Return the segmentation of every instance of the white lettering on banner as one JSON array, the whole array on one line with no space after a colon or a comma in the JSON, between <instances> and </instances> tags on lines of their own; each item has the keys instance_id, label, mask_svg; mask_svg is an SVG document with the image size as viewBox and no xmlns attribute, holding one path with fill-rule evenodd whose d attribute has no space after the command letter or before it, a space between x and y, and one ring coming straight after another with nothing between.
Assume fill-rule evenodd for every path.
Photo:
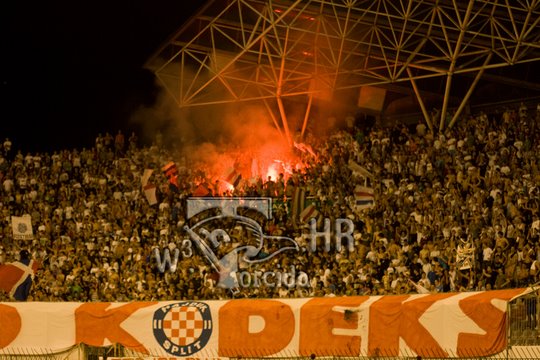
<instances>
[{"instance_id":1,"label":"white lettering on banner","mask_svg":"<svg viewBox=\"0 0 540 360\"><path fill-rule=\"evenodd\" d=\"M506 346L506 305L515 297L528 293L532 289L509 289L483 292L380 296L374 297L362 296L298 299L244 299L224 301L208 301L109 303L51 303L0 303L0 352L16 353L21 348L38 353L43 347L55 352L80 343L98 347L113 343L120 344L146 358L158 359L149 355L162 352L170 355L170 359L209 360L230 357L278 357L294 355L303 356L372 356L379 354L398 356L406 349L422 356L456 357L487 356L501 352ZM258 319L256 333L250 319ZM36 333L35 328L46 330Z\"/></svg>"}]
</instances>

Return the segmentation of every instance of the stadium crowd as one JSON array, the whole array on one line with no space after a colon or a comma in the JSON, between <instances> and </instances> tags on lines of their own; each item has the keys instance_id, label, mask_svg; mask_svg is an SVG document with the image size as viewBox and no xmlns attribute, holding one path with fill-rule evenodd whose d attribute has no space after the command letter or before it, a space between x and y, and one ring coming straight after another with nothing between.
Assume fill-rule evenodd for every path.
<instances>
[{"instance_id":1,"label":"stadium crowd","mask_svg":"<svg viewBox=\"0 0 540 360\"><path fill-rule=\"evenodd\" d=\"M280 269L306 272L310 286L242 286L236 294L216 286L218 277L208 261L190 241L186 231L186 200L204 179L205 173L180 166L177 189L172 189L161 168L175 157L158 139L149 147L139 147L135 133L126 138L122 133L99 135L93 148L34 154L12 153L12 143L6 138L0 160L0 264L16 261L22 248L27 249L40 264L28 301L109 301L203 299L219 299L233 297L281 297L336 296L485 290L527 286L540 280L540 146L539 137L540 111L527 112L517 108L488 115L483 113L459 122L444 134L432 133L424 125L342 129L326 139L307 139L318 159L308 152L298 152L308 166L287 178L279 177L270 182L257 181L235 189L233 195L270 196L274 198L274 217L264 223L264 234L292 237L301 247L297 250L287 250L261 264L241 264L252 272ZM353 249L323 251L320 242L318 251L310 252L306 247L308 227L293 216L291 205L296 187L305 189L306 199L315 204L321 218L352 220L355 226ZM166 248L182 250L176 271L159 272L153 250ZM31 215L35 240L13 240L11 216ZM141 177L146 168L154 169L152 181L158 185L158 204L150 206L141 188ZM359 183L373 188L375 201L372 207L360 210L355 207L354 189ZM228 230L234 244L240 244L250 238L245 229L231 226ZM372 173L371 179L350 169L350 160ZM8 294L2 293L0 301L10 301ZM270 246L265 252L277 251Z\"/></svg>"}]
</instances>

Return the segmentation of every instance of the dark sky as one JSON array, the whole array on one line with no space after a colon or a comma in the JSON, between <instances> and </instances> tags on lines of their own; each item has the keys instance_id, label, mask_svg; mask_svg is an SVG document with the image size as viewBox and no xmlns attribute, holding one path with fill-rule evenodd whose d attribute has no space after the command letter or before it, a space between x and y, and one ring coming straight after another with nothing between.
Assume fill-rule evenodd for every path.
<instances>
[{"instance_id":1,"label":"dark sky","mask_svg":"<svg viewBox=\"0 0 540 360\"><path fill-rule=\"evenodd\" d=\"M121 128L126 131L137 130L129 121L131 115L142 104L151 103L156 92L152 74L142 68L146 59L203 4L203 0L182 0L38 1L17 1L4 1L0 6L2 34L1 53L0 142L9 137L17 148L24 152L49 151L67 148L91 146L98 132L108 131L114 134Z\"/></svg>"}]
</instances>

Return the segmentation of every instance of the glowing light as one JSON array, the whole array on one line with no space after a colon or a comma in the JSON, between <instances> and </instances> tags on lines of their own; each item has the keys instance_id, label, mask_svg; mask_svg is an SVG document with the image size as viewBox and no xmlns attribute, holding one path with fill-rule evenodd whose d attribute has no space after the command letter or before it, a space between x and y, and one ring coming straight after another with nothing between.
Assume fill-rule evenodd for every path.
<instances>
[{"instance_id":1,"label":"glowing light","mask_svg":"<svg viewBox=\"0 0 540 360\"><path fill-rule=\"evenodd\" d=\"M292 147L273 125L267 114L266 110L258 107L243 107L235 111L233 115L224 115L224 122L230 125L225 130L227 141L217 140L213 143L208 142L185 148L183 152L185 157L185 162L193 169L192 178L195 183L207 183L214 194L222 196L232 196L235 191L242 190L259 182L267 182L269 175L274 182L283 175L284 182L288 180L295 171L302 172L305 166L301 158L313 158L307 145L295 142Z\"/></svg>"},{"instance_id":2,"label":"glowing light","mask_svg":"<svg viewBox=\"0 0 540 360\"><path fill-rule=\"evenodd\" d=\"M231 184L223 180L222 179L219 183L220 185L219 189L220 193L230 192L234 191L234 186Z\"/></svg>"},{"instance_id":3,"label":"glowing light","mask_svg":"<svg viewBox=\"0 0 540 360\"><path fill-rule=\"evenodd\" d=\"M278 168L279 164L275 163L271 165L270 165L267 170L266 175L264 180L266 181L268 179L274 181L275 181L278 179L279 173L280 173Z\"/></svg>"}]
</instances>

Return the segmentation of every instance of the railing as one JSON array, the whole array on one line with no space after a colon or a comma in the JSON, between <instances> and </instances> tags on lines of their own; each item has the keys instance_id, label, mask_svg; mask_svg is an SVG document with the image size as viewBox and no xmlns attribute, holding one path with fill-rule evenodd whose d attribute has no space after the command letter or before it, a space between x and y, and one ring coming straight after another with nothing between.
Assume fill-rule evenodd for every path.
<instances>
[{"instance_id":1,"label":"railing","mask_svg":"<svg viewBox=\"0 0 540 360\"><path fill-rule=\"evenodd\" d=\"M0 349L0 360L8 359L11 360L24 360L28 359L45 360L80 360L85 359L81 351L83 349L79 346L75 346L60 352L54 352L49 349L26 349L22 348L8 351Z\"/></svg>"},{"instance_id":2,"label":"railing","mask_svg":"<svg viewBox=\"0 0 540 360\"><path fill-rule=\"evenodd\" d=\"M456 354L448 351L449 358L458 358L461 360L486 359L492 359L533 360L540 359L540 345L534 346L513 346L509 347L504 351L496 355L487 357L473 355L479 352L471 349L469 356L465 356ZM392 356L381 353L375 356L362 355L352 356L325 356L320 358L326 360L416 360L420 358L410 350L402 350L399 356ZM127 360L145 359L160 360L180 359L166 353L163 349L149 350L149 355L143 357L139 354L127 349L116 348L118 358L123 357ZM248 356L226 358L215 356L208 354L200 354L197 358L204 360L218 360L222 359L237 360L249 359L250 360L267 360L270 358L259 356L255 353ZM290 352L278 357L272 357L271 360L316 360L317 356L306 356ZM435 356L431 357L425 356L421 360L439 360L442 358ZM111 348L108 359L112 357L113 351ZM98 360L106 360L103 357Z\"/></svg>"},{"instance_id":3,"label":"railing","mask_svg":"<svg viewBox=\"0 0 540 360\"><path fill-rule=\"evenodd\" d=\"M540 313L540 300L539 293L540 289L528 294L522 296L514 300L508 304L508 310L507 314L508 318L508 344L510 347L515 346L529 346L533 345L538 346L540 345L540 329L539 325Z\"/></svg>"},{"instance_id":4,"label":"railing","mask_svg":"<svg viewBox=\"0 0 540 360\"><path fill-rule=\"evenodd\" d=\"M214 356L207 356L203 354L197 357L191 356L187 358L175 357L165 352L161 349L157 350L150 350L148 355L142 355L119 346L95 347L80 345L60 353L53 353L45 349L35 350L19 349L16 351L6 352L0 351L0 360L17 360L30 359L43 360L47 359L56 360L114 360L118 359L133 360L141 360L145 359L152 360L193 360L197 359L206 360L238 360L245 359L256 360L263 359L268 360L268 357L257 356L257 354L235 358L229 358ZM487 357L475 356L476 351L471 348L471 356L466 356L461 355L460 360L486 359L503 360L535 360L540 359L540 345L526 346L516 346L510 346L504 351L496 355ZM360 355L356 356L325 356L320 358L326 360L415 360L419 359L416 354L409 350L402 350L400 356L389 356L381 353L375 356ZM316 356L307 356L292 353L277 357L272 357L271 360L317 360ZM421 360L440 360L440 357L432 356L434 357L425 356ZM448 351L448 358L458 358L458 355Z\"/></svg>"}]
</instances>

